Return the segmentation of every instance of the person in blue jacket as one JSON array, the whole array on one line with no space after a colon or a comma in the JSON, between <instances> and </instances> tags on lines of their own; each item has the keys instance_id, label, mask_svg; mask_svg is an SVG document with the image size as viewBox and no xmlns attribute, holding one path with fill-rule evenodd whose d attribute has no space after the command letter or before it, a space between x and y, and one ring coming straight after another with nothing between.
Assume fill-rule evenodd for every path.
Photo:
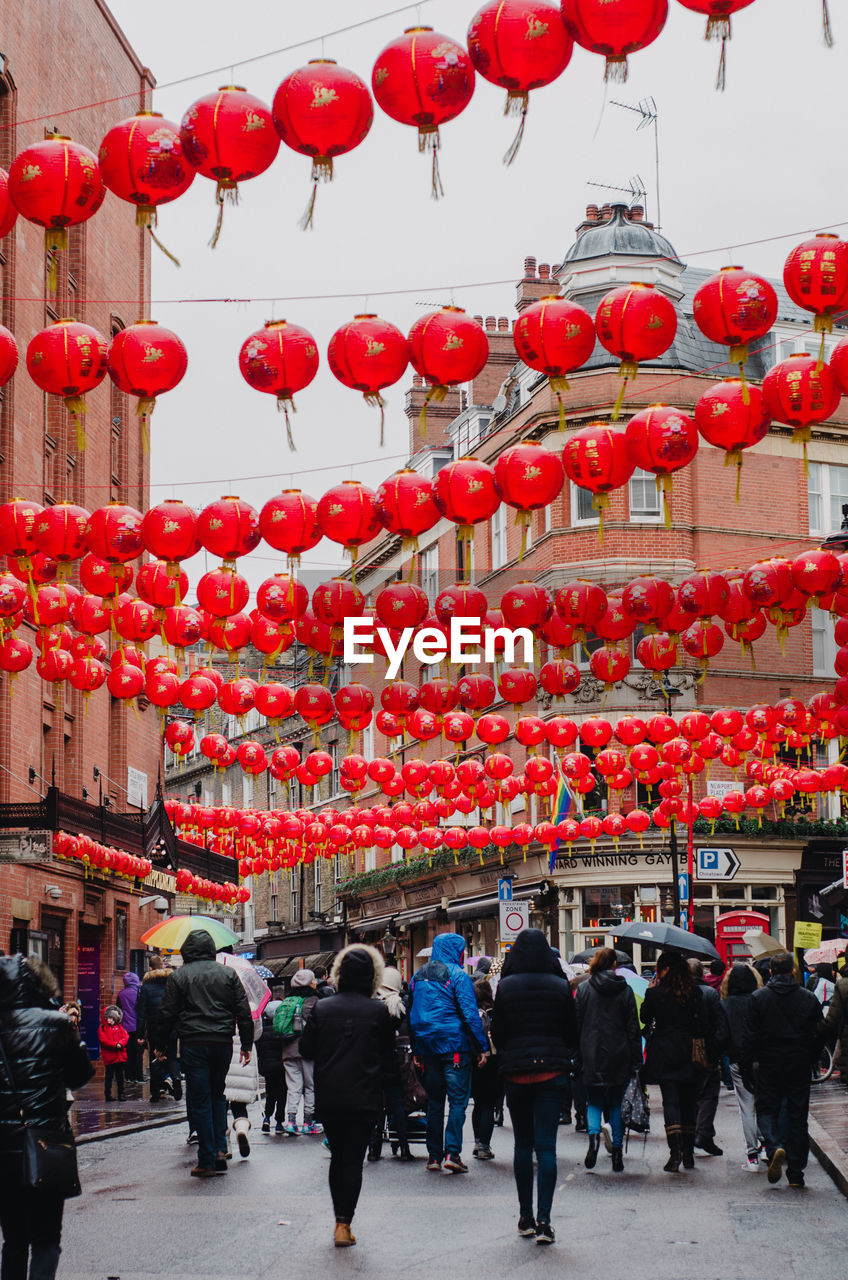
<instances>
[{"instance_id":1,"label":"person in blue jacket","mask_svg":"<svg viewBox=\"0 0 848 1280\"><path fill-rule=\"evenodd\" d=\"M463 1128L469 1099L473 1056L481 1068L487 1060L488 1043L478 1009L472 981L462 968L465 942L461 935L452 932L437 935L433 942L430 961L415 973L409 984L411 1000L409 1019L412 1050L423 1073L425 1089L428 1095L427 1125L428 1171L468 1172L461 1158ZM445 1099L449 1104L445 1126Z\"/></svg>"}]
</instances>

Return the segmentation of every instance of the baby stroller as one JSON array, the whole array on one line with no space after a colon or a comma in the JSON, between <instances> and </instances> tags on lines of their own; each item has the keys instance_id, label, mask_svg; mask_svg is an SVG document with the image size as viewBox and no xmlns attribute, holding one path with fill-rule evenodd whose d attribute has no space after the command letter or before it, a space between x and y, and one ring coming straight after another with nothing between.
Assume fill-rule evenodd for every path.
<instances>
[{"instance_id":1,"label":"baby stroller","mask_svg":"<svg viewBox=\"0 0 848 1280\"><path fill-rule=\"evenodd\" d=\"M397 1073L392 1080L386 1081L385 1088L383 1126L376 1129L368 1154L369 1161L380 1159L383 1142L388 1142L393 1156L406 1160L414 1159L410 1149L413 1145L426 1146L426 1111L428 1099L420 1075L415 1066L408 1037L399 1037L395 1049Z\"/></svg>"}]
</instances>

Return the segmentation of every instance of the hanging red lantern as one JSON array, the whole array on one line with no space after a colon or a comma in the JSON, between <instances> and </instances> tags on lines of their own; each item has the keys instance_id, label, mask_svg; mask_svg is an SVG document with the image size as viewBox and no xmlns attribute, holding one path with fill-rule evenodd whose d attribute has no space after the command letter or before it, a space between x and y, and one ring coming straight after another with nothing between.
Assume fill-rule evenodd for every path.
<instances>
[{"instance_id":1,"label":"hanging red lantern","mask_svg":"<svg viewBox=\"0 0 848 1280\"><path fill-rule=\"evenodd\" d=\"M17 220L18 212L10 196L8 174L5 169L0 168L0 239L4 238L11 230Z\"/></svg>"},{"instance_id":2,"label":"hanging red lantern","mask_svg":"<svg viewBox=\"0 0 848 1280\"><path fill-rule=\"evenodd\" d=\"M444 194L439 174L438 155L440 144L439 126L458 116L471 99L474 88L474 70L467 51L459 43L427 26L407 28L403 35L390 43L377 58L372 73L372 91L379 106L389 116L400 123L417 128L419 151L432 150L431 194L435 200Z\"/></svg>"},{"instance_id":3,"label":"hanging red lantern","mask_svg":"<svg viewBox=\"0 0 848 1280\"><path fill-rule=\"evenodd\" d=\"M599 512L600 534L602 540L604 512L610 505L608 493L626 484L636 467L626 448L624 432L600 423L593 423L571 434L563 449L562 456L565 473L575 484L592 492L593 496L592 507Z\"/></svg>"},{"instance_id":4,"label":"hanging red lantern","mask_svg":"<svg viewBox=\"0 0 848 1280\"><path fill-rule=\"evenodd\" d=\"M663 29L668 15L668 0L561 0L562 18L568 32L576 42L589 51L606 55L604 80L622 83L628 78L627 55L646 47L654 41Z\"/></svg>"},{"instance_id":5,"label":"hanging red lantern","mask_svg":"<svg viewBox=\"0 0 848 1280\"><path fill-rule=\"evenodd\" d=\"M643 637L636 646L636 658L642 666L654 672L666 671L674 667L677 661L677 645L674 639L665 632L655 632Z\"/></svg>"},{"instance_id":6,"label":"hanging red lantern","mask_svg":"<svg viewBox=\"0 0 848 1280\"><path fill-rule=\"evenodd\" d=\"M678 597L683 607L694 613L698 618L707 619L716 615L721 616L730 594L729 584L725 576L715 571L707 570L696 572L685 579L678 588Z\"/></svg>"},{"instance_id":7,"label":"hanging red lantern","mask_svg":"<svg viewBox=\"0 0 848 1280\"><path fill-rule=\"evenodd\" d=\"M651 627L659 626L671 609L675 599L674 589L663 579L651 576L635 578L623 588L622 599L624 609L639 623Z\"/></svg>"},{"instance_id":8,"label":"hanging red lantern","mask_svg":"<svg viewBox=\"0 0 848 1280\"><path fill-rule=\"evenodd\" d=\"M583 642L587 634L604 615L607 609L607 597L604 589L596 583L578 579L567 583L558 591L555 602L558 615L574 630L574 639Z\"/></svg>"},{"instance_id":9,"label":"hanging red lantern","mask_svg":"<svg viewBox=\"0 0 848 1280\"><path fill-rule=\"evenodd\" d=\"M637 378L639 362L657 359L667 351L674 341L677 329L677 315L672 301L652 285L637 282L611 291L602 298L595 316L595 330L602 345L620 360L619 375L623 382L612 413L613 420L617 419L623 402L627 380Z\"/></svg>"},{"instance_id":10,"label":"hanging red lantern","mask_svg":"<svg viewBox=\"0 0 848 1280\"><path fill-rule=\"evenodd\" d=\"M374 492L356 480L348 480L327 490L318 503L317 512L320 528L327 537L349 550L355 568L359 548L377 536L381 527L376 513Z\"/></svg>"},{"instance_id":11,"label":"hanging red lantern","mask_svg":"<svg viewBox=\"0 0 848 1280\"><path fill-rule=\"evenodd\" d=\"M4 326L0 325L0 387L5 386L14 374L19 363L19 354L17 344L13 334Z\"/></svg>"},{"instance_id":12,"label":"hanging red lantern","mask_svg":"<svg viewBox=\"0 0 848 1280\"><path fill-rule=\"evenodd\" d=\"M307 590L303 583L284 573L277 573L264 580L257 589L256 596L257 608L263 616L276 623L290 622L301 616L308 607L309 599Z\"/></svg>"},{"instance_id":13,"label":"hanging red lantern","mask_svg":"<svg viewBox=\"0 0 848 1280\"><path fill-rule=\"evenodd\" d=\"M336 330L330 340L327 355L329 366L335 377L345 386L362 392L366 402L380 409L380 447L384 445L384 413L385 403L380 392L400 379L406 371L409 361L409 342L397 327L373 314L359 314L352 321Z\"/></svg>"},{"instance_id":14,"label":"hanging red lantern","mask_svg":"<svg viewBox=\"0 0 848 1280\"><path fill-rule=\"evenodd\" d=\"M125 640L135 643L144 644L159 633L159 622L153 607L141 599L130 599L114 610L114 627L118 634Z\"/></svg>"},{"instance_id":15,"label":"hanging red lantern","mask_svg":"<svg viewBox=\"0 0 848 1280\"><path fill-rule=\"evenodd\" d=\"M467 315L462 307L444 306L423 316L411 328L408 337L411 362L415 371L430 383L426 395L419 422L423 429L426 425L426 409L431 401L439 403L444 400L450 387L473 380L485 366L489 355L489 345L485 331L476 319Z\"/></svg>"},{"instance_id":16,"label":"hanging red lantern","mask_svg":"<svg viewBox=\"0 0 848 1280\"><path fill-rule=\"evenodd\" d=\"M633 415L626 427L625 440L628 453L636 467L655 474L658 492L662 492L666 528L671 526L670 500L673 488L672 474L692 461L698 450L698 433L695 421L688 415L674 408L661 405L654 405Z\"/></svg>"},{"instance_id":17,"label":"hanging red lantern","mask_svg":"<svg viewBox=\"0 0 848 1280\"><path fill-rule=\"evenodd\" d=\"M744 364L747 359L749 344L762 338L768 333L775 321L778 305L776 292L767 280L736 266L729 266L722 269L699 287L694 296L693 311L695 321L702 333L712 342L729 346L729 363L739 363L743 387L743 399L747 391L744 376Z\"/></svg>"},{"instance_id":18,"label":"hanging red lantern","mask_svg":"<svg viewBox=\"0 0 848 1280\"><path fill-rule=\"evenodd\" d=\"M341 578L335 578L328 582L322 583L314 590L312 598L312 608L315 615L319 620L334 628L341 628L345 617L360 617L364 614L365 598L362 593L353 583Z\"/></svg>"},{"instance_id":19,"label":"hanging red lantern","mask_svg":"<svg viewBox=\"0 0 848 1280\"><path fill-rule=\"evenodd\" d=\"M530 91L551 84L566 69L573 51L573 42L562 23L558 6L545 0L488 0L471 20L467 34L468 52L477 72L492 84L508 89L504 115L521 115L519 130L503 160L510 165L517 154L523 135Z\"/></svg>"},{"instance_id":20,"label":"hanging red lantern","mask_svg":"<svg viewBox=\"0 0 848 1280\"><path fill-rule=\"evenodd\" d=\"M180 127L180 137L185 158L200 174L216 182L217 224L209 245L214 248L221 233L224 202L238 203L238 183L259 175L269 168L278 153L280 141L267 105L240 86L225 86L197 101L185 112Z\"/></svg>"},{"instance_id":21,"label":"hanging red lantern","mask_svg":"<svg viewBox=\"0 0 848 1280\"><path fill-rule=\"evenodd\" d=\"M412 469L407 468L398 471L391 477L382 483L376 493L375 504L376 514L382 526L403 539L402 550L406 553L417 550L419 536L435 526L441 516L433 494L433 482Z\"/></svg>"},{"instance_id":22,"label":"hanging red lantern","mask_svg":"<svg viewBox=\"0 0 848 1280\"><path fill-rule=\"evenodd\" d=\"M69 318L59 320L37 333L29 343L27 351L27 368L31 378L41 390L63 398L76 430L78 451L85 449L84 417L86 412L84 396L103 382L107 369L107 341L99 332L90 326Z\"/></svg>"},{"instance_id":23,"label":"hanging red lantern","mask_svg":"<svg viewBox=\"0 0 848 1280\"><path fill-rule=\"evenodd\" d=\"M144 688L145 682L144 674L140 668L128 662L115 664L109 672L106 680L107 688L112 697L126 701L139 697Z\"/></svg>"},{"instance_id":24,"label":"hanging red lantern","mask_svg":"<svg viewBox=\"0 0 848 1280\"><path fill-rule=\"evenodd\" d=\"M146 227L152 233L157 223L157 206L173 201L189 189L197 171L186 161L178 125L161 117L161 112L141 111L134 116L119 122L106 133L99 148L98 158L102 179L106 187L121 199L136 207L136 225Z\"/></svg>"},{"instance_id":25,"label":"hanging red lantern","mask_svg":"<svg viewBox=\"0 0 848 1280\"><path fill-rule=\"evenodd\" d=\"M145 449L150 449L147 433L147 419L154 410L157 396L171 390L179 384L187 370L187 354L184 344L174 332L152 320L138 320L133 325L121 330L113 337L108 353L108 371L112 381L121 391L138 398L135 414L140 418Z\"/></svg>"},{"instance_id":26,"label":"hanging red lantern","mask_svg":"<svg viewBox=\"0 0 848 1280\"><path fill-rule=\"evenodd\" d=\"M143 549L141 527L143 518L140 512L130 506L119 503L110 503L90 513L85 537L90 551L101 560L111 564L117 563L122 564L137 557ZM115 589L118 589L117 579L114 579Z\"/></svg>"},{"instance_id":27,"label":"hanging red lantern","mask_svg":"<svg viewBox=\"0 0 848 1280\"><path fill-rule=\"evenodd\" d=\"M810 355L793 355L774 365L764 377L762 387L764 408L772 419L793 426L795 438L803 443L805 471L807 466L807 444L811 437L811 427L826 421L839 407L841 392L829 366Z\"/></svg>"},{"instance_id":28,"label":"hanging red lantern","mask_svg":"<svg viewBox=\"0 0 848 1280\"><path fill-rule=\"evenodd\" d=\"M201 674L193 673L180 685L180 703L188 710L203 712L216 702L218 690L215 682Z\"/></svg>"},{"instance_id":29,"label":"hanging red lantern","mask_svg":"<svg viewBox=\"0 0 848 1280\"><path fill-rule=\"evenodd\" d=\"M56 289L56 251L67 249L67 228L85 222L97 212L105 197L105 189L96 157L87 148L63 135L55 134L26 148L17 154L10 167L8 177L8 190L16 209L27 220L45 228L45 250L50 256L48 284L51 293Z\"/></svg>"},{"instance_id":30,"label":"hanging red lantern","mask_svg":"<svg viewBox=\"0 0 848 1280\"><path fill-rule=\"evenodd\" d=\"M314 338L306 329L285 320L265 322L264 327L249 336L242 345L239 355L239 367L243 378L253 389L276 396L278 408L285 415L287 438L290 449L295 450L288 411L295 412L294 394L307 386L313 381L319 366L318 348Z\"/></svg>"},{"instance_id":31,"label":"hanging red lantern","mask_svg":"<svg viewBox=\"0 0 848 1280\"><path fill-rule=\"evenodd\" d=\"M623 680L630 670L631 662L629 655L616 648L604 645L593 651L590 657L590 670L596 679L604 683L605 690L609 691L613 686Z\"/></svg>"},{"instance_id":32,"label":"hanging red lantern","mask_svg":"<svg viewBox=\"0 0 848 1280\"><path fill-rule=\"evenodd\" d=\"M210 620L206 630L206 637L210 645L225 652L229 661L233 661L233 655L247 646L251 639L251 622L243 611Z\"/></svg>"},{"instance_id":33,"label":"hanging red lantern","mask_svg":"<svg viewBox=\"0 0 848 1280\"><path fill-rule=\"evenodd\" d=\"M9 635L0 640L0 669L11 675L17 674L26 669L31 665L33 657L32 647L25 641L15 635Z\"/></svg>"},{"instance_id":34,"label":"hanging red lantern","mask_svg":"<svg viewBox=\"0 0 848 1280\"><path fill-rule=\"evenodd\" d=\"M71 562L81 558L87 548L86 533L90 513L83 508L68 502L61 502L45 508L39 515L35 526L34 539L38 550L61 565L60 576L65 579L69 576Z\"/></svg>"},{"instance_id":35,"label":"hanging red lantern","mask_svg":"<svg viewBox=\"0 0 848 1280\"><path fill-rule=\"evenodd\" d=\"M625 609L621 594L613 593L607 597L607 608L605 614L594 624L595 635L606 642L623 647L620 642L630 637L636 629L636 619Z\"/></svg>"},{"instance_id":36,"label":"hanging red lantern","mask_svg":"<svg viewBox=\"0 0 848 1280\"><path fill-rule=\"evenodd\" d=\"M396 582L390 584L379 592L375 601L375 611L378 618L384 625L395 628L418 627L425 619L429 610L429 603L426 595L421 588L411 583Z\"/></svg>"},{"instance_id":37,"label":"hanging red lantern","mask_svg":"<svg viewBox=\"0 0 848 1280\"><path fill-rule=\"evenodd\" d=\"M688 9L707 16L705 40L720 40L722 45L715 87L720 90L725 90L726 74L726 43L731 37L731 15L751 4L754 0L680 0L681 4Z\"/></svg>"},{"instance_id":38,"label":"hanging red lantern","mask_svg":"<svg viewBox=\"0 0 848 1280\"><path fill-rule=\"evenodd\" d=\"M516 510L515 522L523 531L518 559L522 560L525 552L532 511L550 506L560 493L564 482L563 465L556 454L537 445L523 443L506 449L499 455L494 468L495 483L504 501Z\"/></svg>"},{"instance_id":39,"label":"hanging red lantern","mask_svg":"<svg viewBox=\"0 0 848 1280\"><path fill-rule=\"evenodd\" d=\"M771 420L760 389L735 378L725 379L701 394L694 408L694 421L702 438L726 452L724 466L737 466L736 498L738 502L741 477L742 452L767 436Z\"/></svg>"},{"instance_id":40,"label":"hanging red lantern","mask_svg":"<svg viewBox=\"0 0 848 1280\"><path fill-rule=\"evenodd\" d=\"M252 679L242 677L224 682L218 691L218 704L226 715L240 717L244 715L254 707L258 686Z\"/></svg>"},{"instance_id":41,"label":"hanging red lantern","mask_svg":"<svg viewBox=\"0 0 848 1280\"><path fill-rule=\"evenodd\" d=\"M513 330L513 339L517 355L529 367L546 374L559 404L559 428L565 427L565 413L562 392L569 389L568 374L584 365L593 352L595 343L595 330L592 318L582 307L557 295L549 295L526 307L516 321Z\"/></svg>"},{"instance_id":42,"label":"hanging red lantern","mask_svg":"<svg viewBox=\"0 0 848 1280\"><path fill-rule=\"evenodd\" d=\"M332 719L335 710L332 693L322 685L307 682L299 687L295 695L295 710L307 724L315 730Z\"/></svg>"},{"instance_id":43,"label":"hanging red lantern","mask_svg":"<svg viewBox=\"0 0 848 1280\"><path fill-rule=\"evenodd\" d=\"M458 537L470 544L473 539L473 526L491 517L500 504L500 496L493 468L474 457L467 457L448 464L439 471L434 482L434 499L441 512L458 527Z\"/></svg>"},{"instance_id":44,"label":"hanging red lantern","mask_svg":"<svg viewBox=\"0 0 848 1280\"><path fill-rule=\"evenodd\" d=\"M293 150L312 158L312 196L300 225L304 230L312 224L318 182L332 180L334 157L348 152L358 146L368 134L373 121L373 104L367 86L354 72L338 65L333 59L314 59L288 75L279 86L273 99L272 110L274 124L283 142Z\"/></svg>"},{"instance_id":45,"label":"hanging red lantern","mask_svg":"<svg viewBox=\"0 0 848 1280\"><path fill-rule=\"evenodd\" d=\"M269 666L291 647L295 639L295 635L291 627L284 623L276 622L266 618L255 610L250 619L250 642L255 649L264 655L264 665Z\"/></svg>"},{"instance_id":46,"label":"hanging red lantern","mask_svg":"<svg viewBox=\"0 0 848 1280\"><path fill-rule=\"evenodd\" d=\"M32 572L32 557L37 551L35 538L37 521L43 510L40 504L19 497L0 505L0 553L19 559L30 580Z\"/></svg>"},{"instance_id":47,"label":"hanging red lantern","mask_svg":"<svg viewBox=\"0 0 848 1280\"><path fill-rule=\"evenodd\" d=\"M294 691L284 684L276 682L257 685L254 704L257 711L273 725L279 724L294 712ZM299 762L299 757L294 749L289 746L279 749L284 752L293 752L290 757L280 756L277 752L273 752L278 770L284 759L289 758L292 770Z\"/></svg>"},{"instance_id":48,"label":"hanging red lantern","mask_svg":"<svg viewBox=\"0 0 848 1280\"><path fill-rule=\"evenodd\" d=\"M540 626L550 617L553 610L553 602L547 590L531 581L525 581L506 591L501 600L501 607L504 621L513 629L524 627L534 629Z\"/></svg>"},{"instance_id":49,"label":"hanging red lantern","mask_svg":"<svg viewBox=\"0 0 848 1280\"><path fill-rule=\"evenodd\" d=\"M232 616L244 609L249 599L249 587L245 579L233 569L223 565L202 575L197 584L196 592L199 605L215 618L224 618Z\"/></svg>"},{"instance_id":50,"label":"hanging red lantern","mask_svg":"<svg viewBox=\"0 0 848 1280\"><path fill-rule=\"evenodd\" d=\"M505 717L496 713L489 713L482 716L477 720L475 732L480 740L490 746L502 744L509 736L511 731L509 723Z\"/></svg>"},{"instance_id":51,"label":"hanging red lantern","mask_svg":"<svg viewBox=\"0 0 848 1280\"><path fill-rule=\"evenodd\" d=\"M793 303L815 314L814 330L823 334L832 332L834 315L848 308L848 245L832 233L819 233L795 247L788 255L784 266L783 277L785 287Z\"/></svg>"},{"instance_id":52,"label":"hanging red lantern","mask_svg":"<svg viewBox=\"0 0 848 1280\"><path fill-rule=\"evenodd\" d=\"M166 643L177 650L183 650L197 643L201 638L204 632L203 618L199 610L183 605L175 605L165 608L162 623L162 635Z\"/></svg>"},{"instance_id":53,"label":"hanging red lantern","mask_svg":"<svg viewBox=\"0 0 848 1280\"><path fill-rule=\"evenodd\" d=\"M743 586L746 593L754 604L759 608L778 605L789 599L795 587L792 571L792 561L782 557L776 557L766 560L757 562L746 571L743 577Z\"/></svg>"},{"instance_id":54,"label":"hanging red lantern","mask_svg":"<svg viewBox=\"0 0 848 1280\"><path fill-rule=\"evenodd\" d=\"M697 623L681 634L681 641L686 652L692 657L698 659L702 670L706 671L709 665L709 660L717 655L721 650L724 644L724 636L719 628L713 624Z\"/></svg>"},{"instance_id":55,"label":"hanging red lantern","mask_svg":"<svg viewBox=\"0 0 848 1280\"><path fill-rule=\"evenodd\" d=\"M434 606L437 619L447 629L454 617L475 619L482 622L486 616L488 604L485 594L482 590L467 583L459 583L444 589L437 597Z\"/></svg>"},{"instance_id":56,"label":"hanging red lantern","mask_svg":"<svg viewBox=\"0 0 848 1280\"><path fill-rule=\"evenodd\" d=\"M147 510L142 519L141 533L145 548L160 561L166 562L168 574L171 578L179 580L180 576L179 562L195 555L200 548L197 532L197 513L180 499L168 499Z\"/></svg>"},{"instance_id":57,"label":"hanging red lantern","mask_svg":"<svg viewBox=\"0 0 848 1280\"><path fill-rule=\"evenodd\" d=\"M259 524L261 536L269 546L288 555L290 564L298 564L302 554L318 544L323 535L318 519L318 501L298 489L287 489L264 504L260 513Z\"/></svg>"},{"instance_id":58,"label":"hanging red lantern","mask_svg":"<svg viewBox=\"0 0 848 1280\"><path fill-rule=\"evenodd\" d=\"M258 514L252 506L235 496L224 496L202 509L197 518L197 537L201 546L223 561L225 567L234 567L237 558L248 554L258 546L261 537Z\"/></svg>"},{"instance_id":59,"label":"hanging red lantern","mask_svg":"<svg viewBox=\"0 0 848 1280\"><path fill-rule=\"evenodd\" d=\"M793 580L797 588L821 607L821 597L832 591L836 590L841 579L842 568L837 557L832 551L820 547L801 553L792 561L792 572Z\"/></svg>"},{"instance_id":60,"label":"hanging red lantern","mask_svg":"<svg viewBox=\"0 0 848 1280\"><path fill-rule=\"evenodd\" d=\"M475 673L468 675L464 675L457 683L457 687L460 703L467 711L478 712L483 710L494 702L495 694L495 686L493 681L487 676Z\"/></svg>"}]
</instances>

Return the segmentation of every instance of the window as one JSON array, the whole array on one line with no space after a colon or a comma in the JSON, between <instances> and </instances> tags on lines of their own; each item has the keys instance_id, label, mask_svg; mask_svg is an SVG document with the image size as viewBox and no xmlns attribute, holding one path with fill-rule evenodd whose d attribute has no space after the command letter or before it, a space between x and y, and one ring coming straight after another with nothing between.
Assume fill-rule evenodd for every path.
<instances>
[{"instance_id":1,"label":"window","mask_svg":"<svg viewBox=\"0 0 848 1280\"><path fill-rule=\"evenodd\" d=\"M501 567L507 562L507 553L506 505L502 503L491 517L491 568L496 569Z\"/></svg>"},{"instance_id":2,"label":"window","mask_svg":"<svg viewBox=\"0 0 848 1280\"><path fill-rule=\"evenodd\" d=\"M420 580L421 588L432 603L439 593L438 574L439 563L438 556L438 545L434 544L419 553Z\"/></svg>"},{"instance_id":3,"label":"window","mask_svg":"<svg viewBox=\"0 0 848 1280\"><path fill-rule=\"evenodd\" d=\"M825 535L841 530L843 504L848 504L848 467L839 466L810 462L808 470L808 496L810 533L816 535Z\"/></svg>"},{"instance_id":4,"label":"window","mask_svg":"<svg viewBox=\"0 0 848 1280\"><path fill-rule=\"evenodd\" d=\"M573 655L573 660L581 670L589 670L591 654L604 646L604 639L593 634L588 636L584 641L574 646Z\"/></svg>"},{"instance_id":5,"label":"window","mask_svg":"<svg viewBox=\"0 0 848 1280\"><path fill-rule=\"evenodd\" d=\"M834 634L834 620L832 614L815 606L810 612L812 632L813 672L814 676L833 677L835 659L837 647Z\"/></svg>"},{"instance_id":6,"label":"window","mask_svg":"<svg viewBox=\"0 0 848 1280\"><path fill-rule=\"evenodd\" d=\"M223 780L221 787L221 800L222 806L227 807L231 806L232 802L232 785L230 780Z\"/></svg>"},{"instance_id":7,"label":"window","mask_svg":"<svg viewBox=\"0 0 848 1280\"><path fill-rule=\"evenodd\" d=\"M295 872L291 870L290 875L290 919L291 923L297 923L299 918L298 911L299 906L298 895L298 881Z\"/></svg>"},{"instance_id":8,"label":"window","mask_svg":"<svg viewBox=\"0 0 848 1280\"><path fill-rule=\"evenodd\" d=\"M634 920L634 910L635 887L631 885L616 886L585 887L582 892L583 914L583 928L602 928L606 925L616 923L622 920Z\"/></svg>"},{"instance_id":9,"label":"window","mask_svg":"<svg viewBox=\"0 0 848 1280\"><path fill-rule=\"evenodd\" d=\"M553 524L552 516L553 514L553 503L548 503L543 510L543 532L547 533L551 531Z\"/></svg>"},{"instance_id":10,"label":"window","mask_svg":"<svg viewBox=\"0 0 848 1280\"><path fill-rule=\"evenodd\" d=\"M279 875L281 874L276 870L269 873L270 905L270 918L269 923L275 923L279 920L278 913Z\"/></svg>"},{"instance_id":11,"label":"window","mask_svg":"<svg viewBox=\"0 0 848 1280\"><path fill-rule=\"evenodd\" d=\"M254 803L254 777L250 774L244 774L242 782L242 804L244 808L252 808Z\"/></svg>"},{"instance_id":12,"label":"window","mask_svg":"<svg viewBox=\"0 0 848 1280\"><path fill-rule=\"evenodd\" d=\"M592 507L593 495L590 490L581 488L571 483L571 521L572 525L583 523L598 523L599 518L598 512Z\"/></svg>"},{"instance_id":13,"label":"window","mask_svg":"<svg viewBox=\"0 0 848 1280\"><path fill-rule=\"evenodd\" d=\"M371 722L362 732L362 753L366 760L371 761L374 757L374 726Z\"/></svg>"},{"instance_id":14,"label":"window","mask_svg":"<svg viewBox=\"0 0 848 1280\"><path fill-rule=\"evenodd\" d=\"M331 795L336 796L341 790L340 782L339 763L340 752L338 740L330 744L330 753L333 761L330 779Z\"/></svg>"},{"instance_id":15,"label":"window","mask_svg":"<svg viewBox=\"0 0 848 1280\"><path fill-rule=\"evenodd\" d=\"M124 970L127 964L127 909L117 908L115 915L115 969Z\"/></svg>"},{"instance_id":16,"label":"window","mask_svg":"<svg viewBox=\"0 0 848 1280\"><path fill-rule=\"evenodd\" d=\"M364 853L364 870L367 872L376 870L376 849L372 847L365 850Z\"/></svg>"},{"instance_id":17,"label":"window","mask_svg":"<svg viewBox=\"0 0 848 1280\"><path fill-rule=\"evenodd\" d=\"M631 520L638 519L659 520L661 516L661 496L657 489L656 478L653 473L647 472L637 467L629 480L629 496L630 516Z\"/></svg>"},{"instance_id":18,"label":"window","mask_svg":"<svg viewBox=\"0 0 848 1280\"><path fill-rule=\"evenodd\" d=\"M322 911L322 873L323 859L317 859L314 864L314 912L319 915Z\"/></svg>"},{"instance_id":19,"label":"window","mask_svg":"<svg viewBox=\"0 0 848 1280\"><path fill-rule=\"evenodd\" d=\"M771 365L777 363L795 354L806 354L818 357L822 349L822 335L811 331L806 335L795 335L782 338L774 343L772 350ZM828 361L838 340L838 335L824 336L823 359Z\"/></svg>"}]
</instances>

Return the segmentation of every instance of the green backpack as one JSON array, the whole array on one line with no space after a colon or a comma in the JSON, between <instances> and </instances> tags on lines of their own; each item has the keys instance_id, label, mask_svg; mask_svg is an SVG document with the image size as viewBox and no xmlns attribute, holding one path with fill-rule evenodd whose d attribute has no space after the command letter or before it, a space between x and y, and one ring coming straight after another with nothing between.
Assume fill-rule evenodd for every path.
<instances>
[{"instance_id":1,"label":"green backpack","mask_svg":"<svg viewBox=\"0 0 848 1280\"><path fill-rule=\"evenodd\" d=\"M273 1029L276 1034L287 1040L291 1040L299 1036L303 1029L302 1010L306 997L290 996L282 1001L274 1016Z\"/></svg>"}]
</instances>

